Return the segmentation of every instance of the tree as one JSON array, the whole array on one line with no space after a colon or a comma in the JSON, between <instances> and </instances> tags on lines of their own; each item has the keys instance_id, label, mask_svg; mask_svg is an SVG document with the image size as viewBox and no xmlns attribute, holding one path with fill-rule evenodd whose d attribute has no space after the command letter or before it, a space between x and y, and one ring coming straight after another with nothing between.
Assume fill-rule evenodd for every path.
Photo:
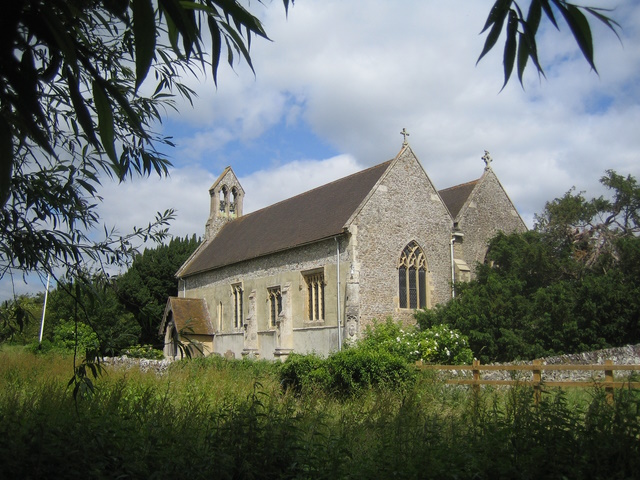
<instances>
[{"instance_id":1,"label":"tree","mask_svg":"<svg viewBox=\"0 0 640 480\"><path fill-rule=\"evenodd\" d=\"M6 300L0 304L0 343L7 341L25 343L32 340L39 333L37 320L41 318L44 294L38 294L36 295L22 295L10 300Z\"/></svg>"},{"instance_id":2,"label":"tree","mask_svg":"<svg viewBox=\"0 0 640 480\"><path fill-rule=\"evenodd\" d=\"M167 301L169 296L177 296L178 292L175 274L181 266L197 248L200 242L194 235L190 238L174 238L168 244L159 246L153 249L145 249L141 255L136 256L130 268L121 276L117 279L116 286L118 298L121 303L134 317L140 328L139 344L159 344L158 331Z\"/></svg>"},{"instance_id":3,"label":"tree","mask_svg":"<svg viewBox=\"0 0 640 480\"><path fill-rule=\"evenodd\" d=\"M601 268L606 268L609 263L621 261L621 240L637 237L640 232L640 187L635 178L630 175L625 177L607 169L606 175L600 178L600 182L613 193L609 199L602 196L586 200L582 192L575 193L574 187L562 197L546 203L543 213L535 216L535 229L546 234L561 247L570 249L576 260L587 268L594 267L599 264Z\"/></svg>"},{"instance_id":4,"label":"tree","mask_svg":"<svg viewBox=\"0 0 640 480\"><path fill-rule=\"evenodd\" d=\"M114 286L115 280L106 278L99 274L97 275L88 275L70 282L60 282L55 290L49 294L44 338L50 341L54 340L55 335L60 329L64 330L75 323L84 325L85 330L91 330L99 340L98 353L102 356L106 355L111 356L119 354L122 350L138 343L140 328L132 314L127 311L119 300Z\"/></svg>"}]
</instances>

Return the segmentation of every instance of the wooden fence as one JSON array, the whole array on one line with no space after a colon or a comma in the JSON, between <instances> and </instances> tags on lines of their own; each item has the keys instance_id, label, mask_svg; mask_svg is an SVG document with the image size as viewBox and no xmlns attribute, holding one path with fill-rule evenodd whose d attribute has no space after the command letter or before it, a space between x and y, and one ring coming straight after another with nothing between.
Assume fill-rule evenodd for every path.
<instances>
[{"instance_id":1,"label":"wooden fence","mask_svg":"<svg viewBox=\"0 0 640 480\"><path fill-rule=\"evenodd\" d=\"M481 365L478 360L474 360L473 365L429 365L418 362L417 367L424 370L451 371L472 371L472 378L451 378L446 380L447 384L470 385L477 391L481 385L528 385L533 387L536 403L541 399L542 386L555 387L589 387L598 386L605 389L608 397L612 402L614 389L623 387L635 389L640 388L640 382L634 381L615 381L614 371L640 371L640 365L614 365L612 360L605 360L605 364L580 365L576 364L563 364L543 365L540 360L534 360L532 365L519 365L512 364L502 365ZM604 379L593 379L589 381L581 380L545 380L542 373L546 371L590 371L595 372L604 371ZM482 379L481 371L510 371L533 372L530 380L515 379L505 380L492 380Z\"/></svg>"}]
</instances>

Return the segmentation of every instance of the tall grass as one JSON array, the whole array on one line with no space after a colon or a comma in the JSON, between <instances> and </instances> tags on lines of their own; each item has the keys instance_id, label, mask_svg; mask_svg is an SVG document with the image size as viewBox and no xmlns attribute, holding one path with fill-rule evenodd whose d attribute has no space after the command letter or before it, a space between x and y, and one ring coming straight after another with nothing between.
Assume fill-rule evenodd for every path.
<instances>
[{"instance_id":1,"label":"tall grass","mask_svg":"<svg viewBox=\"0 0 640 480\"><path fill-rule=\"evenodd\" d=\"M612 406L599 390L584 390L581 395L568 395L560 391L547 392L538 406L533 404L533 393L529 388L486 389L476 396L464 387L446 386L433 375L421 375L417 382L404 390L368 389L349 397L332 395L316 389L294 394L281 389L276 365L263 362L230 362L219 359L178 362L163 376L131 369L111 369L97 381L94 396L74 401L66 383L71 374L70 360L53 356L41 357L14 351L0 351L0 475L5 478L208 478L291 478L310 479L433 478L633 478L640 469L640 398L636 391L619 391Z\"/></svg>"}]
</instances>

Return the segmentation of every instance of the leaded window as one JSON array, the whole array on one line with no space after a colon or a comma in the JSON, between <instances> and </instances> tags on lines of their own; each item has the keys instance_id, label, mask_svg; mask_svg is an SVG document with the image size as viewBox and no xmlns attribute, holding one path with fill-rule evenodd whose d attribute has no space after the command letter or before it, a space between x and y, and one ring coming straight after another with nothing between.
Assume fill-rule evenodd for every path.
<instances>
[{"instance_id":1,"label":"leaded window","mask_svg":"<svg viewBox=\"0 0 640 480\"><path fill-rule=\"evenodd\" d=\"M282 311L282 293L280 287L268 288L268 293L270 317L270 326L275 327L279 316Z\"/></svg>"},{"instance_id":2,"label":"leaded window","mask_svg":"<svg viewBox=\"0 0 640 480\"><path fill-rule=\"evenodd\" d=\"M420 308L426 308L427 304L427 270L426 259L422 250L416 242L412 241L403 249L398 266L399 294L399 307L415 309Z\"/></svg>"},{"instance_id":3,"label":"leaded window","mask_svg":"<svg viewBox=\"0 0 640 480\"><path fill-rule=\"evenodd\" d=\"M234 328L238 329L243 326L243 290L241 284L236 284L232 286L234 309Z\"/></svg>"},{"instance_id":4,"label":"leaded window","mask_svg":"<svg viewBox=\"0 0 640 480\"><path fill-rule=\"evenodd\" d=\"M307 317L309 321L317 321L324 320L324 274L320 272L320 273L311 274L304 277L307 285L307 301L308 299Z\"/></svg>"}]
</instances>

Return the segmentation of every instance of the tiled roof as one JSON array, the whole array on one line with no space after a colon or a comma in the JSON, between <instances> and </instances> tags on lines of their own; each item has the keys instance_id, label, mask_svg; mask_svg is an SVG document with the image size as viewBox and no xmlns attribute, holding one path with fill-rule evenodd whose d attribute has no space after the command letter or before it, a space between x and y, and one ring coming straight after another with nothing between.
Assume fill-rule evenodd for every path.
<instances>
[{"instance_id":1,"label":"tiled roof","mask_svg":"<svg viewBox=\"0 0 640 480\"><path fill-rule=\"evenodd\" d=\"M202 335L212 335L215 333L211 323L205 299L187 298L169 297L159 332L163 334L169 314L171 314L177 330L179 332L187 335L191 334Z\"/></svg>"},{"instance_id":2,"label":"tiled roof","mask_svg":"<svg viewBox=\"0 0 640 480\"><path fill-rule=\"evenodd\" d=\"M260 210L240 217L225 224L214 238L195 255L190 260L179 272L180 277L185 277L190 275L303 245L341 234L346 223L385 172L392 160L386 162L327 184Z\"/></svg>"},{"instance_id":3,"label":"tiled roof","mask_svg":"<svg viewBox=\"0 0 640 480\"><path fill-rule=\"evenodd\" d=\"M456 218L475 187L479 181L479 179L470 182L458 185L441 190L438 192L453 218Z\"/></svg>"}]
</instances>

